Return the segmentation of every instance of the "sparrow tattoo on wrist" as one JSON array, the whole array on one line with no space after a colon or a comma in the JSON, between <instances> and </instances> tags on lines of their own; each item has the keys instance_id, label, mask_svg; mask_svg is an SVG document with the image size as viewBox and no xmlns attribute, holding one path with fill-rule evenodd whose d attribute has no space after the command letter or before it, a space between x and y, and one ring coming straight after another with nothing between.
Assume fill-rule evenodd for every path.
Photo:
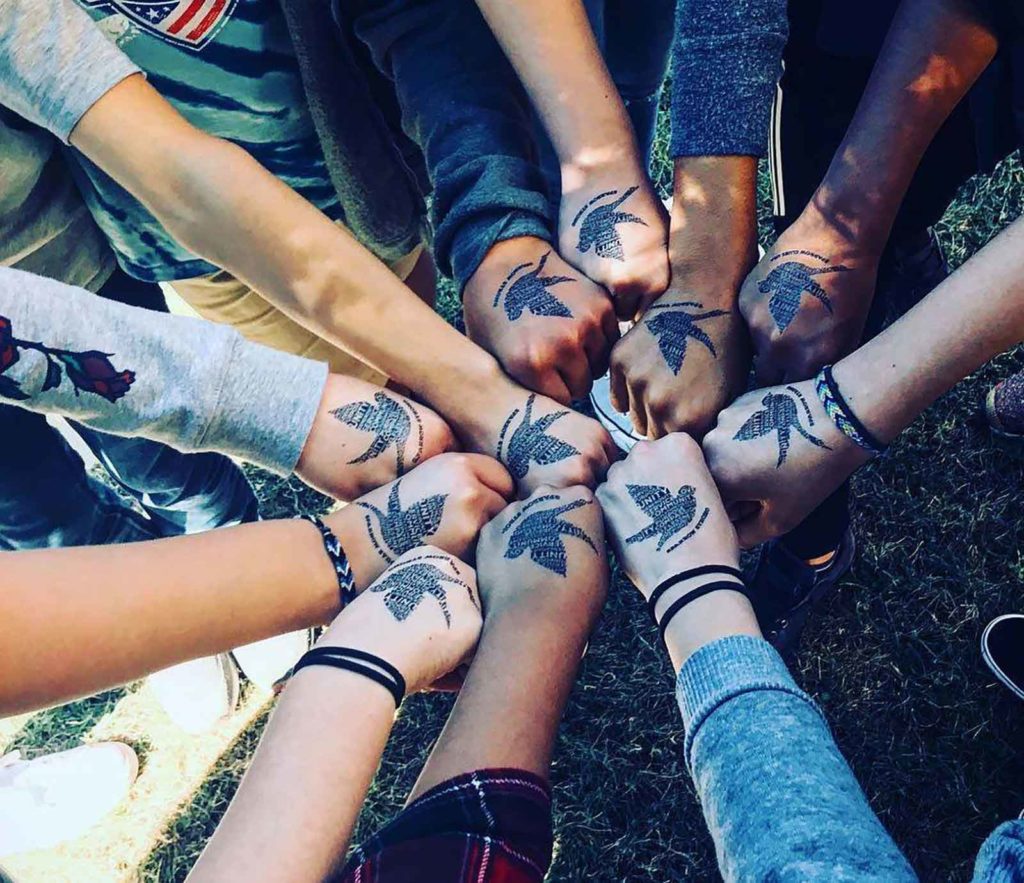
<instances>
[{"instance_id":1,"label":"sparrow tattoo on wrist","mask_svg":"<svg viewBox=\"0 0 1024 883\"><path fill-rule=\"evenodd\" d=\"M515 409L506 420L499 437L497 449L497 459L502 462L502 452L507 439L504 462L513 478L519 480L526 476L531 464L550 465L580 454L574 446L548 434L548 430L559 420L570 413L568 409L559 410L532 420L532 413L537 394L531 394L527 400L521 421L509 437L513 421L520 413L520 409Z\"/></svg>"},{"instance_id":2,"label":"sparrow tattoo on wrist","mask_svg":"<svg viewBox=\"0 0 1024 883\"><path fill-rule=\"evenodd\" d=\"M625 256L621 238L617 229L618 224L633 223L648 226L641 217L619 209L640 188L637 184L625 190L618 196L619 190L605 191L592 198L581 208L572 221L572 227L579 227L578 251L583 255L593 248L598 257L620 261L625 261Z\"/></svg>"},{"instance_id":3,"label":"sparrow tattoo on wrist","mask_svg":"<svg viewBox=\"0 0 1024 883\"><path fill-rule=\"evenodd\" d=\"M704 320L729 315L727 310L713 310L694 313L687 310L688 306L703 310L703 303L691 301L667 304L654 304L649 308L644 321L645 326L657 340L660 351L667 365L674 375L678 375L686 356L688 343L691 338L701 344L717 359L717 350L711 338L697 323Z\"/></svg>"},{"instance_id":4,"label":"sparrow tattoo on wrist","mask_svg":"<svg viewBox=\"0 0 1024 883\"><path fill-rule=\"evenodd\" d=\"M793 321L801 305L803 295L808 294L818 300L826 309L830 315L834 312L830 299L826 291L813 277L828 274L849 272L850 268L843 265L831 265L826 257L805 250L792 250L782 252L771 259L772 263L786 257L799 256L811 257L823 265L816 267L797 260L789 260L773 268L764 279L758 283L758 289L761 293L770 295L768 309L780 332L784 332Z\"/></svg>"},{"instance_id":5,"label":"sparrow tattoo on wrist","mask_svg":"<svg viewBox=\"0 0 1024 883\"><path fill-rule=\"evenodd\" d=\"M493 302L493 308L498 307L504 294L504 311L509 321L516 322L526 311L536 316L549 317L572 318L572 312L565 304L551 293L549 289L560 284L577 281L572 277L552 275L548 276L541 275L547 262L551 255L550 251L541 258L536 267L529 272L516 276L522 271L533 266L532 262L521 264L512 269L499 288Z\"/></svg>"},{"instance_id":6,"label":"sparrow tattoo on wrist","mask_svg":"<svg viewBox=\"0 0 1024 883\"><path fill-rule=\"evenodd\" d=\"M430 495L403 510L400 499L400 486L402 482L398 481L393 485L389 494L387 510L383 511L371 503L360 501L355 504L366 511L365 523L372 544L379 555L389 564L405 553L423 544L427 538L435 534L441 526L447 494ZM376 531L371 514L376 520Z\"/></svg>"},{"instance_id":7,"label":"sparrow tattoo on wrist","mask_svg":"<svg viewBox=\"0 0 1024 883\"><path fill-rule=\"evenodd\" d=\"M504 557L513 561L528 552L532 562L564 577L567 571L567 552L563 536L574 537L584 542L597 554L598 550L593 540L584 530L561 516L580 508L591 505L591 500L578 500L539 511L536 506L562 499L557 495L551 494L542 496L525 504L520 510L502 529L502 534L507 535L511 531Z\"/></svg>"},{"instance_id":8,"label":"sparrow tattoo on wrist","mask_svg":"<svg viewBox=\"0 0 1024 883\"><path fill-rule=\"evenodd\" d=\"M424 555L396 567L370 588L372 593L384 593L384 604L397 622L405 621L426 597L432 597L438 604L449 628L451 624L451 614L447 600L446 584L461 586L472 596L472 591L466 582L448 573L429 561L433 558L450 562L449 557L438 555Z\"/></svg>"},{"instance_id":9,"label":"sparrow tattoo on wrist","mask_svg":"<svg viewBox=\"0 0 1024 883\"><path fill-rule=\"evenodd\" d=\"M331 415L339 421L360 431L374 434L371 444L364 453L350 461L349 465L364 463L381 455L393 444L396 449L396 469L399 476L406 471L406 446L411 434L413 420L417 428L417 446L408 468L416 467L422 457L424 442L424 433L421 419L415 408L383 392L376 392L373 403L365 401L353 402L331 411Z\"/></svg>"},{"instance_id":10,"label":"sparrow tattoo on wrist","mask_svg":"<svg viewBox=\"0 0 1024 883\"><path fill-rule=\"evenodd\" d=\"M813 416L805 398L796 387L789 386L785 388L792 396L781 393L767 393L762 400L763 409L752 414L734 436L734 440L741 441L756 439L777 432L777 437L779 452L776 466L777 470L786 460L791 443L791 434L793 430L817 447L827 450L832 450L830 446L803 427L795 400L800 402L806 415L809 428L814 426Z\"/></svg>"},{"instance_id":11,"label":"sparrow tattoo on wrist","mask_svg":"<svg viewBox=\"0 0 1024 883\"><path fill-rule=\"evenodd\" d=\"M698 509L695 487L684 485L674 493L664 486L627 484L627 489L634 503L652 522L625 540L626 544L634 544L658 536L657 551L661 551L670 540L693 523ZM694 536L703 526L710 513L709 507L705 507L693 528L665 549L666 553L672 552Z\"/></svg>"}]
</instances>

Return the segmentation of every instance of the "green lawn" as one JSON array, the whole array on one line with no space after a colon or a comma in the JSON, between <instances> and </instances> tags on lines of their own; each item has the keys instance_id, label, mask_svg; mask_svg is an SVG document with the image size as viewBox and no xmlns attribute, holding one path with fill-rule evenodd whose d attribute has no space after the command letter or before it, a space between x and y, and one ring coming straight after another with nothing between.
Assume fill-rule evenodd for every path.
<instances>
[{"instance_id":1,"label":"green lawn","mask_svg":"<svg viewBox=\"0 0 1024 883\"><path fill-rule=\"evenodd\" d=\"M862 552L840 595L809 629L797 677L823 705L840 744L876 810L925 880L966 880L979 844L994 826L1024 808L1024 706L994 683L977 654L978 637L987 620L999 613L1024 610L1024 532L1020 502L1024 460L993 440L976 420L979 403L990 382L1024 365L1020 353L1004 356L940 401L895 445L891 456L863 471L855 480L857 531ZM715 879L714 854L682 760L681 728L672 695L672 675L635 591L621 577L616 582L566 715L553 770L557 845L550 880L654 881ZM216 733L193 739L173 731L144 688L132 687L21 720L0 722L0 747L42 752L101 738L123 738L140 750L143 771L127 805L90 835L51 852L25 856L8 862L16 879L33 883L182 880L223 812L258 739L267 709L264 697L249 693L241 711ZM452 703L448 696L414 696L405 704L363 817L364 834L397 811ZM1024 208L1024 169L1009 160L993 176L970 183L947 215L940 232L954 262L960 263ZM268 518L323 508L328 503L295 481L283 482L253 470Z\"/></svg>"}]
</instances>

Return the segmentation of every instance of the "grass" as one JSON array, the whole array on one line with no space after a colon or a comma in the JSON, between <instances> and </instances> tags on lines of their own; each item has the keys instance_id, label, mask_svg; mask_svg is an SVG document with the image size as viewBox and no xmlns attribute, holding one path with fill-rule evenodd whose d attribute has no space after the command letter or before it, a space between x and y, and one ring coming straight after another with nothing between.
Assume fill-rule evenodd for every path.
<instances>
[{"instance_id":1,"label":"grass","mask_svg":"<svg viewBox=\"0 0 1024 883\"><path fill-rule=\"evenodd\" d=\"M1024 522L1021 518L1022 458L987 435L977 419L978 404L991 382L1024 366L1020 352L1004 355L942 399L897 442L890 456L860 472L855 481L855 521L861 553L839 596L810 625L796 677L823 705L841 747L876 810L925 881L968 880L977 849L991 829L1024 807L1024 707L992 679L979 658L978 637L986 622L999 613L1024 610ZM553 770L557 843L551 881L705 881L716 877L714 853L682 759L681 728L672 695L672 675L635 591L618 577L566 713ZM143 771L127 805L87 836L54 850L9 860L9 871L23 883L182 880L225 809L258 739L268 709L265 698L250 692L239 712L216 732L196 739L174 732L144 688L134 686L20 720L0 721L0 746L38 753L103 738L124 738L141 750ZM412 696L403 709L360 823L364 835L398 810L451 706L449 696ZM941 223L940 235L957 265L1024 209L1024 171L1015 159L967 185ZM323 509L327 501L295 482L252 471L267 518Z\"/></svg>"}]
</instances>

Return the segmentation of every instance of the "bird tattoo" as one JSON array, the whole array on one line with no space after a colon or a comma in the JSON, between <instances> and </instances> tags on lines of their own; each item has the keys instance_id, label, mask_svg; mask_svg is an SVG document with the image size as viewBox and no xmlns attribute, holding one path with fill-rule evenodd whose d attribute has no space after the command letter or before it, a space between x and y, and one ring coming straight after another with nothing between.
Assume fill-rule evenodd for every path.
<instances>
[{"instance_id":1,"label":"bird tattoo","mask_svg":"<svg viewBox=\"0 0 1024 883\"><path fill-rule=\"evenodd\" d=\"M698 313L687 312L686 307L704 308L700 302L687 301L669 304L655 304L648 309L645 325L658 341L660 351L666 363L675 375L679 373L686 355L688 341L692 338L706 347L713 357L717 358L716 348L711 338L696 323L703 320L728 315L728 310L714 310Z\"/></svg>"},{"instance_id":2,"label":"bird tattoo","mask_svg":"<svg viewBox=\"0 0 1024 883\"><path fill-rule=\"evenodd\" d=\"M634 223L647 226L646 222L638 216L625 211L620 211L621 206L640 188L636 185L624 190L621 196L609 202L598 204L600 200L617 195L617 190L606 191L592 198L577 214L572 223L573 228L579 225L579 239L577 247L580 253L587 253L593 247L598 257L621 261L625 259L621 238L617 230L617 225L625 223Z\"/></svg>"},{"instance_id":3,"label":"bird tattoo","mask_svg":"<svg viewBox=\"0 0 1024 883\"><path fill-rule=\"evenodd\" d=\"M794 430L817 447L827 450L831 450L830 446L803 427L795 401L789 396L782 393L767 393L762 400L763 409L752 414L734 436L734 440L749 440L763 437L777 431L779 451L776 469L785 462L791 443L791 434ZM814 421L809 406L799 390L791 386L785 388L799 399L806 413L809 427L814 427Z\"/></svg>"},{"instance_id":4,"label":"bird tattoo","mask_svg":"<svg viewBox=\"0 0 1024 883\"><path fill-rule=\"evenodd\" d=\"M664 486L627 484L627 489L633 501L640 510L651 519L651 523L625 540L629 545L658 536L657 551L661 551L668 541L693 523L697 510L695 487L684 485L674 493ZM666 549L666 553L672 552L688 540L700 530L711 511L705 507L695 526L679 539Z\"/></svg>"},{"instance_id":5,"label":"bird tattoo","mask_svg":"<svg viewBox=\"0 0 1024 883\"><path fill-rule=\"evenodd\" d=\"M423 429L419 416L415 410L383 392L376 392L373 403L365 401L353 402L331 411L331 415L341 422L363 432L373 433L374 437L368 449L361 455L350 461L349 465L364 463L381 455L394 443L396 450L397 475L405 473L405 448L411 434L412 423L411 414L417 424L419 438L416 452L410 465L415 467L422 455L423 441Z\"/></svg>"},{"instance_id":6,"label":"bird tattoo","mask_svg":"<svg viewBox=\"0 0 1024 883\"><path fill-rule=\"evenodd\" d=\"M780 332L785 332L795 317L805 293L814 297L833 315L833 307L826 291L813 277L815 276L850 271L845 265L830 266L826 257L805 251L787 251L773 257L773 262L785 257L796 254L810 256L822 262L824 266L816 268L795 260L787 261L775 267L758 285L758 290L763 294L770 294L768 309Z\"/></svg>"},{"instance_id":7,"label":"bird tattoo","mask_svg":"<svg viewBox=\"0 0 1024 883\"><path fill-rule=\"evenodd\" d=\"M400 500L401 480L394 483L389 494L386 513L371 503L361 501L356 504L366 511L365 522L372 542L379 554L389 563L414 548L423 544L424 540L437 532L442 522L447 494L429 496L413 504L407 509L403 509ZM382 543L378 542L370 515L375 516Z\"/></svg>"},{"instance_id":8,"label":"bird tattoo","mask_svg":"<svg viewBox=\"0 0 1024 883\"><path fill-rule=\"evenodd\" d=\"M535 510L536 505L560 499L557 495L544 495L527 504L503 527L502 534L512 531L504 557L513 561L528 552L533 562L564 577L567 571L567 554L563 536L575 537L583 541L597 554L597 549L589 535L576 525L561 517L571 511L590 505L590 500L577 500L548 510Z\"/></svg>"},{"instance_id":9,"label":"bird tattoo","mask_svg":"<svg viewBox=\"0 0 1024 883\"><path fill-rule=\"evenodd\" d=\"M522 420L513 432L508 441L505 464L512 476L518 480L526 476L532 462L541 465L549 465L580 454L574 446L546 433L553 424L571 412L567 410L560 410L542 416L533 421L531 415L537 395L532 393L527 400ZM497 456L500 461L504 443L512 423L520 411L517 407L508 417L499 438Z\"/></svg>"},{"instance_id":10,"label":"bird tattoo","mask_svg":"<svg viewBox=\"0 0 1024 883\"><path fill-rule=\"evenodd\" d=\"M469 586L463 581L444 572L441 568L424 560L418 559L402 565L390 572L371 587L370 591L376 593L384 593L384 603L397 622L401 622L406 620L416 609L425 597L430 596L436 600L449 627L451 623L451 616L447 601L446 583L462 586L469 592Z\"/></svg>"},{"instance_id":11,"label":"bird tattoo","mask_svg":"<svg viewBox=\"0 0 1024 883\"><path fill-rule=\"evenodd\" d=\"M572 277L555 275L547 276L541 275L551 254L550 250L540 260L534 269L521 275L510 284L510 280L522 270L532 266L532 263L522 264L512 270L500 287L492 305L497 308L504 293L505 295L504 309L507 317L510 321L517 321L526 311L536 316L551 317L572 318L572 311L548 290L558 284L577 281Z\"/></svg>"}]
</instances>

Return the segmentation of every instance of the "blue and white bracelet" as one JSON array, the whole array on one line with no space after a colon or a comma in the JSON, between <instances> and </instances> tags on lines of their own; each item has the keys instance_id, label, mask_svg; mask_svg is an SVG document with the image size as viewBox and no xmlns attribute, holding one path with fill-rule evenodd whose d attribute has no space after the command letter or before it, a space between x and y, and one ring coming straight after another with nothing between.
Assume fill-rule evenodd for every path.
<instances>
[{"instance_id":1,"label":"blue and white bracelet","mask_svg":"<svg viewBox=\"0 0 1024 883\"><path fill-rule=\"evenodd\" d=\"M314 515L307 515L303 518L316 526L322 537L325 551L334 569L338 583L341 610L347 607L357 596L355 581L348 559L337 537L329 527L318 517Z\"/></svg>"},{"instance_id":2,"label":"blue and white bracelet","mask_svg":"<svg viewBox=\"0 0 1024 883\"><path fill-rule=\"evenodd\" d=\"M833 374L831 365L826 365L819 373L815 381L816 393L827 414L841 432L862 448L875 456L879 456L887 450L887 446L879 441L864 425L857 417L848 404L839 389Z\"/></svg>"}]
</instances>

